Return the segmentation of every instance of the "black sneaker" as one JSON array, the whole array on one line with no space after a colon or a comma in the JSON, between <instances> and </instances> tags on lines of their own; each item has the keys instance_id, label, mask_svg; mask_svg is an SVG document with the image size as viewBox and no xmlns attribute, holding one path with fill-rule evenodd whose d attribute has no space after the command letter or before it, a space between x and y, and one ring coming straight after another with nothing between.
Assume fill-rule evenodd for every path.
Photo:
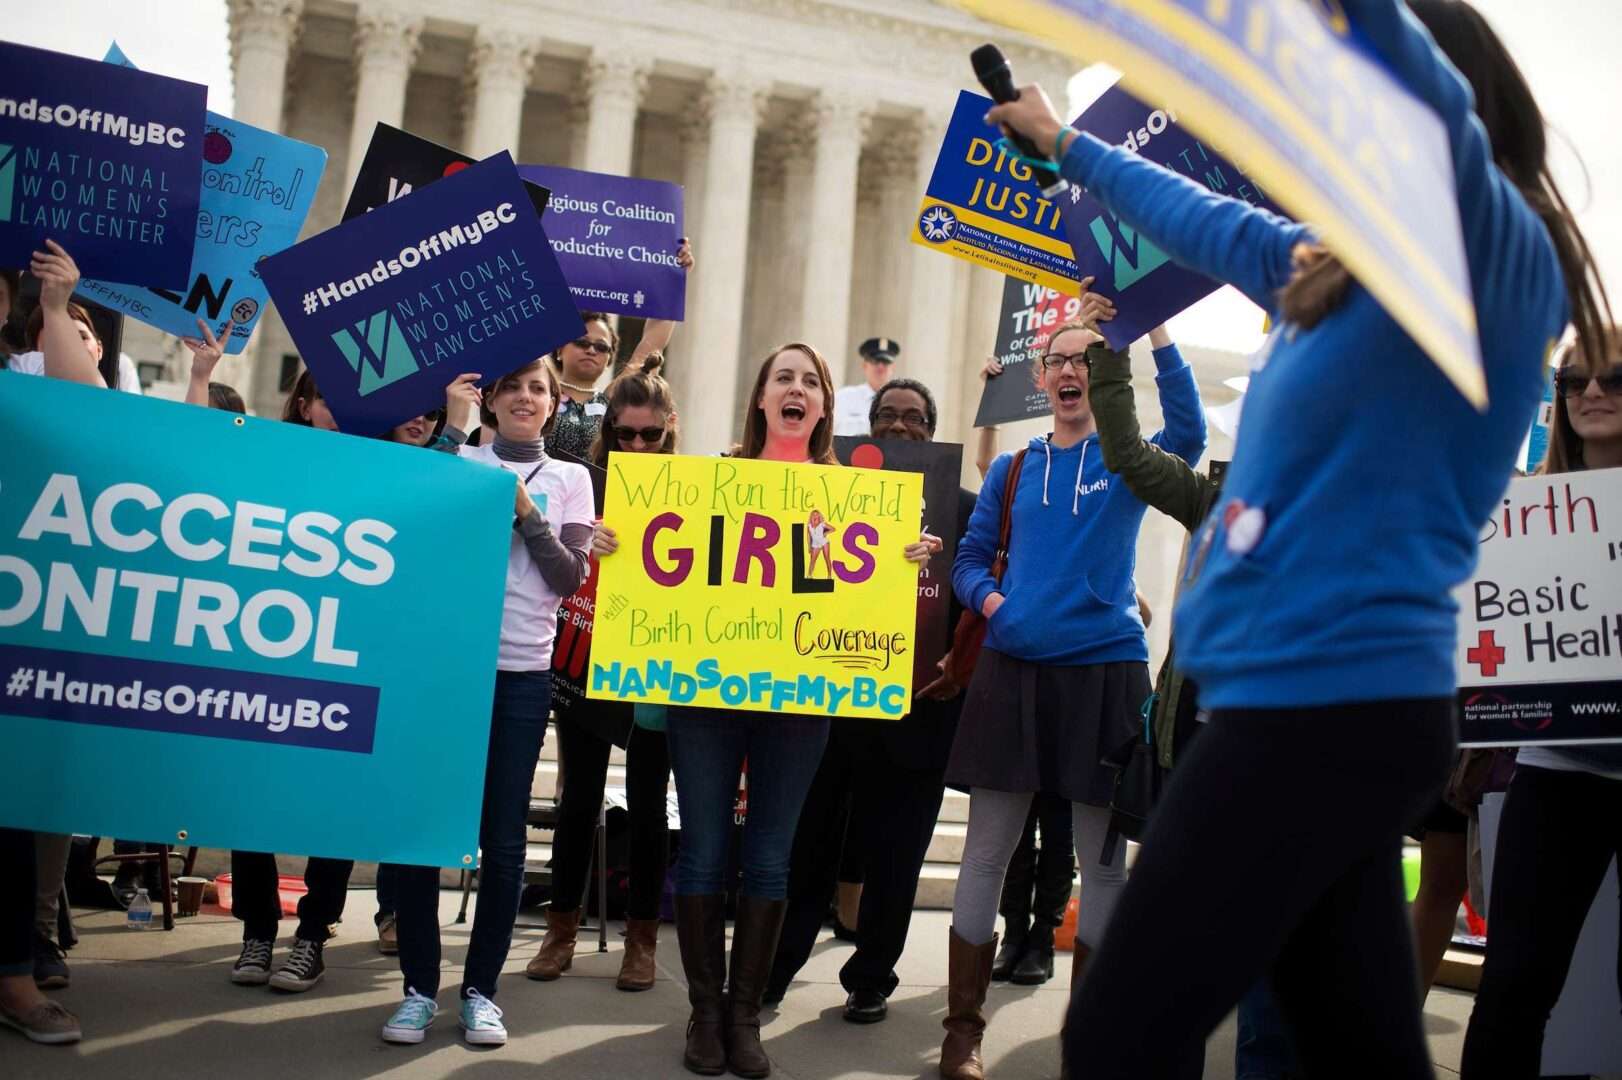
<instances>
[{"instance_id":1,"label":"black sneaker","mask_svg":"<svg viewBox=\"0 0 1622 1080\"><path fill-rule=\"evenodd\" d=\"M41 989L59 989L68 987L70 982L70 974L63 951L52 941L42 934L36 934L33 949L33 975L36 985Z\"/></svg>"},{"instance_id":2,"label":"black sneaker","mask_svg":"<svg viewBox=\"0 0 1622 1080\"><path fill-rule=\"evenodd\" d=\"M849 994L843 1013L844 1019L850 1022L868 1024L883 1021L887 1014L887 1001L883 993L870 989L858 989Z\"/></svg>"},{"instance_id":3,"label":"black sneaker","mask_svg":"<svg viewBox=\"0 0 1622 1080\"><path fill-rule=\"evenodd\" d=\"M282 967L269 977L269 985L273 988L289 992L301 992L309 990L321 980L324 974L323 952L324 943L295 937L292 949Z\"/></svg>"},{"instance_id":4,"label":"black sneaker","mask_svg":"<svg viewBox=\"0 0 1622 1080\"><path fill-rule=\"evenodd\" d=\"M264 985L269 981L274 941L266 939L245 939L238 959L231 970L230 981L239 985Z\"/></svg>"}]
</instances>

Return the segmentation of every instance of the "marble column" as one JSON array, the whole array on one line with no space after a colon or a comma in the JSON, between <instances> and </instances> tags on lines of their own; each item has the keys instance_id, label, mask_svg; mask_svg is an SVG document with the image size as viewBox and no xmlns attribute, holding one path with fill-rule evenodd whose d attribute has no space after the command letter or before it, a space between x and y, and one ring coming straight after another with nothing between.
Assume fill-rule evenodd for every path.
<instances>
[{"instance_id":1,"label":"marble column","mask_svg":"<svg viewBox=\"0 0 1622 1080\"><path fill-rule=\"evenodd\" d=\"M303 0L230 0L228 15L233 53L236 119L278 133L282 129L287 71L292 49L299 31Z\"/></svg>"},{"instance_id":2,"label":"marble column","mask_svg":"<svg viewBox=\"0 0 1622 1080\"><path fill-rule=\"evenodd\" d=\"M378 5L360 7L355 20L354 46L357 65L353 120L345 168L345 192L351 191L369 143L378 122L402 126L407 83L418 49L423 22L421 17Z\"/></svg>"},{"instance_id":3,"label":"marble column","mask_svg":"<svg viewBox=\"0 0 1622 1080\"><path fill-rule=\"evenodd\" d=\"M695 245L695 257L702 260L703 252L697 246L702 240L702 209L709 134L708 118L700 100L696 100L689 105L680 129L683 151L681 179L683 190L683 229ZM706 267L701 267L688 275L685 301L686 323L673 340L667 373L680 409L699 384L695 376L695 366L701 360L691 333L693 318L700 305L700 295L706 276ZM685 411L682 426L686 430Z\"/></svg>"},{"instance_id":4,"label":"marble column","mask_svg":"<svg viewBox=\"0 0 1622 1080\"><path fill-rule=\"evenodd\" d=\"M812 157L807 225L811 241L806 247L800 309L802 339L818 347L836 371L842 370L849 329L852 257L854 246L858 169L862 145L870 118L868 99L824 92L816 101L811 112L817 139Z\"/></svg>"},{"instance_id":5,"label":"marble column","mask_svg":"<svg viewBox=\"0 0 1622 1080\"><path fill-rule=\"evenodd\" d=\"M942 416L951 416L945 399L957 396L951 392L956 364L953 350L959 335L954 331L962 313L953 306L958 258L922 246L909 243L911 266L907 311L907 327L900 339L902 347L901 362L906 374L925 383L935 392ZM932 114L913 120L916 143L912 189L920 195L926 186L945 135L945 121Z\"/></svg>"},{"instance_id":6,"label":"marble column","mask_svg":"<svg viewBox=\"0 0 1622 1080\"><path fill-rule=\"evenodd\" d=\"M1005 276L997 271L965 264L969 278L963 355L955 373L956 386L960 395L955 427L959 440L972 440L974 436L973 421L978 408L982 387L978 373L984 361L993 351L998 330Z\"/></svg>"},{"instance_id":7,"label":"marble column","mask_svg":"<svg viewBox=\"0 0 1622 1080\"><path fill-rule=\"evenodd\" d=\"M746 73L718 73L708 80L706 102L710 127L703 184L702 227L696 246L704 282L696 306L689 304L691 330L690 362L695 365L687 396L681 403L685 448L690 453L711 453L731 444L740 429L734 380L740 360L744 289L748 263L749 216L756 135L768 96L769 80Z\"/></svg>"},{"instance_id":8,"label":"marble column","mask_svg":"<svg viewBox=\"0 0 1622 1080\"><path fill-rule=\"evenodd\" d=\"M795 303L807 270L806 259L810 241L810 209L811 157L814 144L814 129L802 119L791 119L774 132L769 151L776 156L783 178L780 217L772 225L778 237L771 269L771 278L777 291L768 300L765 321L767 346L793 340L816 344L808 334L799 304ZM839 374L838 356L829 358L836 378Z\"/></svg>"},{"instance_id":9,"label":"marble column","mask_svg":"<svg viewBox=\"0 0 1622 1080\"><path fill-rule=\"evenodd\" d=\"M537 50L536 42L511 29L480 27L476 34L469 58L466 98L470 103L463 150L476 159L482 159L507 149L518 162L522 111Z\"/></svg>"},{"instance_id":10,"label":"marble column","mask_svg":"<svg viewBox=\"0 0 1622 1080\"><path fill-rule=\"evenodd\" d=\"M875 151L875 167L879 185L879 227L882 239L877 267L877 315L872 332L899 340L901 350L895 369L899 376L913 376L913 343L906 339L913 251L910 236L912 222L917 213L922 191L917 184L917 134L909 128L885 137Z\"/></svg>"},{"instance_id":11,"label":"marble column","mask_svg":"<svg viewBox=\"0 0 1622 1080\"><path fill-rule=\"evenodd\" d=\"M616 175L629 175L631 168L637 115L651 68L651 59L600 49L587 63L584 101L586 108L584 135L580 147L580 169Z\"/></svg>"}]
</instances>

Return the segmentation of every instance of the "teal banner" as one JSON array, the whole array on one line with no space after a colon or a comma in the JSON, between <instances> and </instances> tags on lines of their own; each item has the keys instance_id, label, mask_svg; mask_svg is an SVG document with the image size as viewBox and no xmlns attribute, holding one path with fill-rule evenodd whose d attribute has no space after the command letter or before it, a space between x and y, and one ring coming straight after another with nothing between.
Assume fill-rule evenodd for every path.
<instances>
[{"instance_id":1,"label":"teal banner","mask_svg":"<svg viewBox=\"0 0 1622 1080\"><path fill-rule=\"evenodd\" d=\"M0 758L9 764L0 793L0 825L178 844L458 867L474 862L514 497L510 475L430 451L0 371L0 424L11 446L37 450L0 456Z\"/></svg>"}]
</instances>

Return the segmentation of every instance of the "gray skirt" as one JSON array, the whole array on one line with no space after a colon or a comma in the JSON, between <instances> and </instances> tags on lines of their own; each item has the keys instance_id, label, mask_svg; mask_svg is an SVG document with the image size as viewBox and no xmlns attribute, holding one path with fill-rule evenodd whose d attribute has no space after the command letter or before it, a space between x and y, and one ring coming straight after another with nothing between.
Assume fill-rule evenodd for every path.
<instances>
[{"instance_id":1,"label":"gray skirt","mask_svg":"<svg viewBox=\"0 0 1622 1080\"><path fill-rule=\"evenodd\" d=\"M1074 802L1103 807L1111 802L1116 772L1099 761L1142 727L1142 712L1152 692L1147 663L1135 661L1078 666L1051 666L1028 662L983 648L968 688L945 779L954 787L981 787L1010 792L1049 792Z\"/></svg>"}]
</instances>

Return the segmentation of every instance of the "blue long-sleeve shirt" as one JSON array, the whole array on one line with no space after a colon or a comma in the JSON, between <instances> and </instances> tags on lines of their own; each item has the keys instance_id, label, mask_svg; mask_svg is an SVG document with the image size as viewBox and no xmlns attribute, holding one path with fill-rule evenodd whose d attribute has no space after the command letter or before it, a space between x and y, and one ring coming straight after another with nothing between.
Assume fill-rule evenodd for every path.
<instances>
[{"instance_id":1,"label":"blue long-sleeve shirt","mask_svg":"<svg viewBox=\"0 0 1622 1080\"><path fill-rule=\"evenodd\" d=\"M1398 0L1346 0L1346 9L1402 82L1439 113L1450 140L1466 252L1480 328L1490 408L1478 414L1361 285L1312 330L1280 324L1254 362L1239 440L1220 500L1195 541L1175 623L1181 665L1200 683L1203 705L1226 708L1308 706L1392 698L1450 696L1455 690L1456 605L1450 592L1475 568L1478 535L1503 491L1540 396L1542 362L1569 318L1562 272L1546 227L1496 165L1468 85ZM1061 170L1177 261L1237 287L1277 316L1277 292L1290 278L1290 253L1311 231L1194 184L1133 154L1082 134L1066 153Z\"/></svg>"},{"instance_id":2,"label":"blue long-sleeve shirt","mask_svg":"<svg viewBox=\"0 0 1622 1080\"><path fill-rule=\"evenodd\" d=\"M986 646L1019 659L1051 665L1078 665L1147 660L1147 647L1134 584L1136 541L1145 506L1104 464L1096 433L1066 449L1054 448L1046 437L1031 439L1014 498L1008 565L1000 587L989 573L997 545L1003 495L1013 455L1002 454L992 464L953 564L953 587L963 603L977 612L993 590L1006 598L988 624ZM1192 371L1174 345L1154 352L1165 427L1152 441L1194 465L1207 445L1205 421Z\"/></svg>"}]
</instances>

